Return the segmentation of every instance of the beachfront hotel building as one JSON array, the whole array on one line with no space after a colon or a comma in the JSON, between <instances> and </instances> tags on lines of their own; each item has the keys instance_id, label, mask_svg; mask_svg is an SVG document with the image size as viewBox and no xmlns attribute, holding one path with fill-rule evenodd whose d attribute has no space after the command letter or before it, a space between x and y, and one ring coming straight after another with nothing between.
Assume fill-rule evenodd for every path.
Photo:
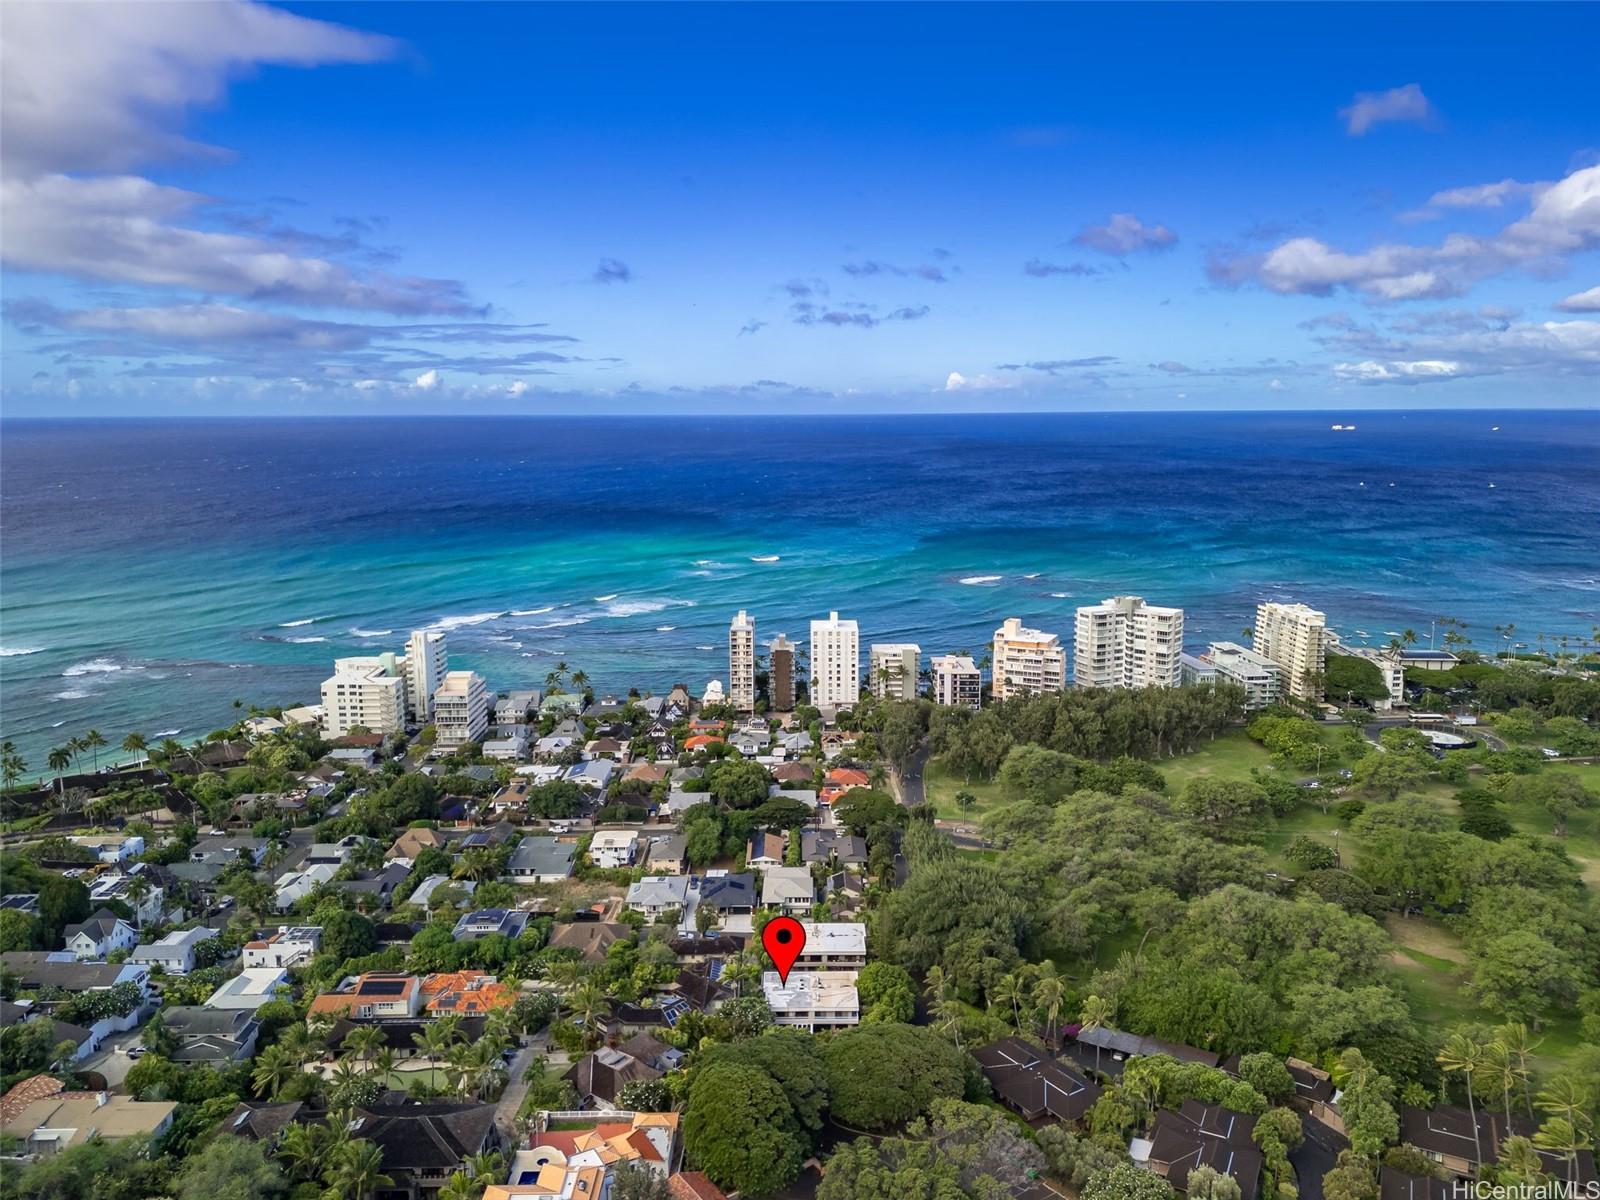
<instances>
[{"instance_id":1,"label":"beachfront hotel building","mask_svg":"<svg viewBox=\"0 0 1600 1200\"><path fill-rule=\"evenodd\" d=\"M1150 605L1139 596L1116 596L1092 606L1082 606L1076 610L1074 680L1078 687L1114 688L1175 687L1182 682L1181 662L1184 619L1183 609Z\"/></svg>"},{"instance_id":2,"label":"beachfront hotel building","mask_svg":"<svg viewBox=\"0 0 1600 1200\"><path fill-rule=\"evenodd\" d=\"M833 611L827 620L813 620L810 624L810 702L820 708L850 708L858 701L860 693L859 633L856 620L840 620L838 612Z\"/></svg>"},{"instance_id":3,"label":"beachfront hotel building","mask_svg":"<svg viewBox=\"0 0 1600 1200\"><path fill-rule=\"evenodd\" d=\"M930 660L934 701L940 705L978 709L981 704L981 672L970 655L937 655Z\"/></svg>"},{"instance_id":4,"label":"beachfront hotel building","mask_svg":"<svg viewBox=\"0 0 1600 1200\"><path fill-rule=\"evenodd\" d=\"M470 742L481 742L487 733L489 724L489 700L486 682L483 677L472 671L449 671L433 695L433 703L436 746L443 748L455 748Z\"/></svg>"},{"instance_id":5,"label":"beachfront hotel building","mask_svg":"<svg viewBox=\"0 0 1600 1200\"><path fill-rule=\"evenodd\" d=\"M1257 711L1276 703L1280 696L1282 685L1282 669L1278 664L1247 648L1231 642L1215 642L1200 656L1181 655L1182 684L1227 683L1242 687L1246 693L1245 707L1247 711Z\"/></svg>"},{"instance_id":6,"label":"beachfront hotel building","mask_svg":"<svg viewBox=\"0 0 1600 1200\"><path fill-rule=\"evenodd\" d=\"M728 702L739 711L754 711L756 695L755 670L755 645L756 623L742 608L729 624L729 679L727 691Z\"/></svg>"},{"instance_id":7,"label":"beachfront hotel building","mask_svg":"<svg viewBox=\"0 0 1600 1200\"><path fill-rule=\"evenodd\" d=\"M917 699L920 668L920 646L912 643L878 643L869 647L869 679L872 692L876 697L906 700Z\"/></svg>"},{"instance_id":8,"label":"beachfront hotel building","mask_svg":"<svg viewBox=\"0 0 1600 1200\"><path fill-rule=\"evenodd\" d=\"M420 725L433 718L433 697L443 680L448 667L448 657L445 633L436 631L417 630L410 635L403 660L413 718Z\"/></svg>"},{"instance_id":9,"label":"beachfront hotel building","mask_svg":"<svg viewBox=\"0 0 1600 1200\"><path fill-rule=\"evenodd\" d=\"M1057 635L1023 626L1019 618L1007 618L994 634L992 653L993 696L997 700L1064 689L1066 677L1066 655Z\"/></svg>"},{"instance_id":10,"label":"beachfront hotel building","mask_svg":"<svg viewBox=\"0 0 1600 1200\"><path fill-rule=\"evenodd\" d=\"M769 696L772 709L779 712L790 712L795 706L795 664L796 644L780 633L769 646Z\"/></svg>"},{"instance_id":11,"label":"beachfront hotel building","mask_svg":"<svg viewBox=\"0 0 1600 1200\"><path fill-rule=\"evenodd\" d=\"M387 653L379 656L343 658L335 661L333 675L321 684L321 729L324 736L330 738L343 737L356 728L387 735L404 729L407 706L407 684L395 654Z\"/></svg>"},{"instance_id":12,"label":"beachfront hotel building","mask_svg":"<svg viewBox=\"0 0 1600 1200\"><path fill-rule=\"evenodd\" d=\"M1283 668L1287 692L1297 698L1314 699L1320 696L1320 681L1325 671L1327 634L1325 614L1306 605L1266 602L1258 605L1254 629L1254 650Z\"/></svg>"}]
</instances>

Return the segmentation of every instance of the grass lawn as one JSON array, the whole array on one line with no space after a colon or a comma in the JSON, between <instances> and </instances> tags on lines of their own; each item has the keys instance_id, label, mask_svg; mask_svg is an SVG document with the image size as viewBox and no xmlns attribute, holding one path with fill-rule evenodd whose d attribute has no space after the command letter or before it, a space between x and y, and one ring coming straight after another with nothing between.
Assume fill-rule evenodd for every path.
<instances>
[{"instance_id":1,"label":"grass lawn","mask_svg":"<svg viewBox=\"0 0 1600 1200\"><path fill-rule=\"evenodd\" d=\"M419 1081L426 1082L430 1087L443 1088L449 1086L443 1069L430 1067L411 1070L396 1070L389 1072L386 1078L386 1087L404 1090L410 1085Z\"/></svg>"},{"instance_id":2,"label":"grass lawn","mask_svg":"<svg viewBox=\"0 0 1600 1200\"><path fill-rule=\"evenodd\" d=\"M1270 755L1262 746L1248 738L1242 730L1230 730L1189 754L1161 761L1157 765L1167 779L1169 793L1178 793L1189 780L1203 775L1225 779L1247 779L1254 768L1271 769Z\"/></svg>"},{"instance_id":3,"label":"grass lawn","mask_svg":"<svg viewBox=\"0 0 1600 1200\"><path fill-rule=\"evenodd\" d=\"M969 784L959 775L951 773L939 758L932 758L925 765L923 779L927 802L933 805L938 818L958 820L978 820L988 811L1003 802L998 784L992 781L974 780ZM966 790L978 799L969 809L962 809L955 802L956 793Z\"/></svg>"},{"instance_id":4,"label":"grass lawn","mask_svg":"<svg viewBox=\"0 0 1600 1200\"><path fill-rule=\"evenodd\" d=\"M1296 837L1303 835L1339 851L1347 866L1354 846L1347 833L1343 832L1331 809L1339 798L1328 795L1330 812L1322 813L1317 792L1308 792L1305 802L1290 814L1277 819L1260 839L1272 869L1291 875L1299 875L1299 869L1291 864L1284 855L1289 845Z\"/></svg>"}]
</instances>

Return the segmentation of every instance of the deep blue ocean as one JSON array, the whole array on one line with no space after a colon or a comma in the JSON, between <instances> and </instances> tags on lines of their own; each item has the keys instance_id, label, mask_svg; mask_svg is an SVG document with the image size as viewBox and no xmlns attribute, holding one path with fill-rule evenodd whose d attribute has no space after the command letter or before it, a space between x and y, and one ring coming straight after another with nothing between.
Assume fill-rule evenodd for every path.
<instances>
[{"instance_id":1,"label":"deep blue ocean","mask_svg":"<svg viewBox=\"0 0 1600 1200\"><path fill-rule=\"evenodd\" d=\"M835 609L860 621L862 641L917 640L926 654L980 647L1007 614L1069 637L1074 606L1126 591L1187 609L1190 642L1238 637L1261 598L1301 599L1323 609L1341 632L1427 631L1434 616L1461 618L1484 647L1498 644L1490 626L1515 621L1518 641L1583 636L1600 620L1600 412L1043 415L756 418L560 418L9 421L0 424L0 729L37 768L48 746L95 726L115 745L129 729L194 738L233 719L232 701L312 702L336 655L399 649L413 627L448 629L452 664L481 670L495 689L538 685L558 659L585 670L601 691L724 678L726 623L738 607L752 611L762 643Z\"/></svg>"}]
</instances>

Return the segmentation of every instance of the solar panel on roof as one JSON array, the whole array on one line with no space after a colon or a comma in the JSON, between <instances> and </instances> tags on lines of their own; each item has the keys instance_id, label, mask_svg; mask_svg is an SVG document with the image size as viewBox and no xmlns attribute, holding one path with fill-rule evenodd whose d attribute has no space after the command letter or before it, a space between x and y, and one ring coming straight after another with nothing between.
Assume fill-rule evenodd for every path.
<instances>
[{"instance_id":1,"label":"solar panel on roof","mask_svg":"<svg viewBox=\"0 0 1600 1200\"><path fill-rule=\"evenodd\" d=\"M406 981L400 980L381 980L377 981L370 981L362 985L361 989L362 995L377 996L396 996L403 993Z\"/></svg>"}]
</instances>

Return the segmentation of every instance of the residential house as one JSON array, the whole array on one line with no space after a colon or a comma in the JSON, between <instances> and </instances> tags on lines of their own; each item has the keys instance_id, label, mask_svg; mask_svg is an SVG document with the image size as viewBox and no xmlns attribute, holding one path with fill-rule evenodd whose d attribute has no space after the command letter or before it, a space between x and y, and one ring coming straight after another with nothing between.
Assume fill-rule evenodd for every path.
<instances>
[{"instance_id":1,"label":"residential house","mask_svg":"<svg viewBox=\"0 0 1600 1200\"><path fill-rule=\"evenodd\" d=\"M1106 1073L1120 1073L1122 1061L1131 1056L1164 1054L1185 1062L1197 1062L1207 1066L1218 1066L1220 1057L1217 1053L1159 1039L1132 1034L1107 1027L1083 1029L1076 1036L1077 1046L1088 1047L1088 1058L1092 1062L1096 1048L1104 1052ZM1074 1058L1081 1063L1085 1060L1074 1053Z\"/></svg>"},{"instance_id":2,"label":"residential house","mask_svg":"<svg viewBox=\"0 0 1600 1200\"><path fill-rule=\"evenodd\" d=\"M0 910L15 910L31 916L38 916L40 911L39 902L39 895L35 893L10 893L0 897Z\"/></svg>"},{"instance_id":3,"label":"residential house","mask_svg":"<svg viewBox=\"0 0 1600 1200\"><path fill-rule=\"evenodd\" d=\"M1163 1177L1180 1193L1186 1192L1190 1172L1202 1164L1233 1178L1239 1184L1242 1200L1256 1200L1263 1158L1252 1137L1257 1117L1189 1099L1176 1111L1165 1109L1157 1113L1148 1143L1137 1138L1130 1150L1136 1160Z\"/></svg>"},{"instance_id":4,"label":"residential house","mask_svg":"<svg viewBox=\"0 0 1600 1200\"><path fill-rule=\"evenodd\" d=\"M164 1009L161 1015L163 1027L175 1039L176 1047L171 1056L173 1062L222 1067L249 1060L254 1054L260 1028L254 1009L190 1006L178 1006Z\"/></svg>"},{"instance_id":5,"label":"residential house","mask_svg":"<svg viewBox=\"0 0 1600 1200\"><path fill-rule=\"evenodd\" d=\"M81 961L104 961L115 951L130 950L139 943L139 934L137 930L108 909L99 909L84 923L67 925L63 930L65 948Z\"/></svg>"},{"instance_id":6,"label":"residential house","mask_svg":"<svg viewBox=\"0 0 1600 1200\"><path fill-rule=\"evenodd\" d=\"M617 769L616 764L608 759L601 758L588 760L569 767L565 773L564 778L591 793L598 794L605 791Z\"/></svg>"},{"instance_id":7,"label":"residential house","mask_svg":"<svg viewBox=\"0 0 1600 1200\"><path fill-rule=\"evenodd\" d=\"M8 1029L32 1020L45 1021L51 1028L51 1046L57 1046L64 1042L71 1042L76 1049L63 1065L80 1063L100 1050L101 1039L92 1029L40 1015L34 1015L34 1002L26 1000L19 1003L0 1001L0 1028Z\"/></svg>"},{"instance_id":8,"label":"residential house","mask_svg":"<svg viewBox=\"0 0 1600 1200\"><path fill-rule=\"evenodd\" d=\"M784 834L763 830L755 830L750 836L746 851L746 861L749 868L763 870L782 866L784 859Z\"/></svg>"},{"instance_id":9,"label":"residential house","mask_svg":"<svg viewBox=\"0 0 1600 1200\"><path fill-rule=\"evenodd\" d=\"M1474 1113L1463 1107L1442 1104L1430 1109L1401 1106L1401 1141L1414 1146L1453 1175L1463 1178L1476 1177L1482 1165L1497 1164L1504 1139L1513 1136L1531 1136L1539 1124L1515 1112L1508 1123L1505 1114L1486 1104ZM1540 1151L1546 1173L1563 1181L1574 1175L1580 1188L1593 1183L1597 1178L1595 1156L1590 1148L1579 1151L1573 1164L1556 1152Z\"/></svg>"},{"instance_id":10,"label":"residential house","mask_svg":"<svg viewBox=\"0 0 1600 1200\"><path fill-rule=\"evenodd\" d=\"M682 1171L669 1178L669 1200L728 1200L726 1193L700 1171Z\"/></svg>"},{"instance_id":11,"label":"residential house","mask_svg":"<svg viewBox=\"0 0 1600 1200\"><path fill-rule=\"evenodd\" d=\"M669 939L668 944L681 963L704 964L711 960L731 958L743 951L748 938L734 933L721 933L693 934L685 933Z\"/></svg>"},{"instance_id":12,"label":"residential house","mask_svg":"<svg viewBox=\"0 0 1600 1200\"><path fill-rule=\"evenodd\" d=\"M517 835L517 828L508 822L501 820L480 829L473 830L461 839L456 848L460 852L475 849L495 849L505 844Z\"/></svg>"},{"instance_id":13,"label":"residential house","mask_svg":"<svg viewBox=\"0 0 1600 1200\"><path fill-rule=\"evenodd\" d=\"M614 1109L623 1087L629 1083L660 1078L663 1072L618 1048L602 1047L573 1064L561 1077L572 1083L579 1096L579 1107L583 1109Z\"/></svg>"},{"instance_id":14,"label":"residential house","mask_svg":"<svg viewBox=\"0 0 1600 1200\"><path fill-rule=\"evenodd\" d=\"M696 889L699 893L701 907L709 906L716 915L717 926L743 925L739 932L748 932L756 903L755 881L752 872L732 873L725 871L707 871L698 881Z\"/></svg>"},{"instance_id":15,"label":"residential house","mask_svg":"<svg viewBox=\"0 0 1600 1200\"><path fill-rule=\"evenodd\" d=\"M297 1101L273 1103L249 1100L241 1102L224 1121L220 1128L223 1133L249 1141L266 1143L269 1149L274 1147L285 1131L297 1122L306 1106L304 1102Z\"/></svg>"},{"instance_id":16,"label":"residential house","mask_svg":"<svg viewBox=\"0 0 1600 1200\"><path fill-rule=\"evenodd\" d=\"M421 981L420 988L424 1010L432 1016L456 1015L465 1016L479 1016L500 1008L509 1008L515 1003L518 993L516 985L499 982L494 976L475 971L461 971L428 975Z\"/></svg>"},{"instance_id":17,"label":"residential house","mask_svg":"<svg viewBox=\"0 0 1600 1200\"><path fill-rule=\"evenodd\" d=\"M386 859L403 859L414 861L424 849L444 849L447 843L446 837L437 830L429 828L408 828L400 834L386 853Z\"/></svg>"},{"instance_id":18,"label":"residential house","mask_svg":"<svg viewBox=\"0 0 1600 1200\"><path fill-rule=\"evenodd\" d=\"M794 964L794 970L849 969L861 969L867 964L866 924L858 922L821 922L801 921L805 934L805 944Z\"/></svg>"},{"instance_id":19,"label":"residential house","mask_svg":"<svg viewBox=\"0 0 1600 1200\"><path fill-rule=\"evenodd\" d=\"M861 867L866 865L869 857L866 839L834 830L820 830L806 829L801 832L801 862L806 865L817 863L832 865Z\"/></svg>"},{"instance_id":20,"label":"residential house","mask_svg":"<svg viewBox=\"0 0 1600 1200\"><path fill-rule=\"evenodd\" d=\"M274 907L277 912L287 912L300 900L309 895L319 886L330 885L340 869L332 864L322 864L301 870L285 872L276 880Z\"/></svg>"},{"instance_id":21,"label":"residential house","mask_svg":"<svg viewBox=\"0 0 1600 1200\"><path fill-rule=\"evenodd\" d=\"M141 1101L105 1092L67 1091L53 1077L37 1076L14 1087L0 1103L0 1134L17 1141L25 1155L42 1159L95 1139L110 1142L154 1139L170 1128L178 1105L172 1101ZM41 1079L50 1081L45 1087L36 1086L29 1092L17 1092ZM36 1093L44 1093L22 1104L23 1099ZM9 1103L15 1093L19 1103Z\"/></svg>"},{"instance_id":22,"label":"residential house","mask_svg":"<svg viewBox=\"0 0 1600 1200\"><path fill-rule=\"evenodd\" d=\"M341 866L371 840L363 835L351 834L333 843L312 843L299 864L303 867L307 867L325 864Z\"/></svg>"},{"instance_id":23,"label":"residential house","mask_svg":"<svg viewBox=\"0 0 1600 1200\"><path fill-rule=\"evenodd\" d=\"M690 878L685 876L662 876L646 876L630 885L625 898L626 907L654 919L670 911L683 913L689 902Z\"/></svg>"},{"instance_id":24,"label":"residential house","mask_svg":"<svg viewBox=\"0 0 1600 1200\"><path fill-rule=\"evenodd\" d=\"M1049 1120L1075 1122L1083 1118L1100 1096L1101 1088L1064 1064L1053 1060L1047 1052L1018 1037L1007 1037L975 1051L974 1056L998 1099L1031 1123Z\"/></svg>"},{"instance_id":25,"label":"residential house","mask_svg":"<svg viewBox=\"0 0 1600 1200\"><path fill-rule=\"evenodd\" d=\"M788 915L799 916L808 914L816 900L816 890L810 869L806 867L793 867L775 866L765 870L763 876L762 905Z\"/></svg>"},{"instance_id":26,"label":"residential house","mask_svg":"<svg viewBox=\"0 0 1600 1200\"><path fill-rule=\"evenodd\" d=\"M207 1008L255 1012L263 1005L278 998L280 988L287 989L290 985L288 970L278 967L249 967L224 981L204 1003Z\"/></svg>"},{"instance_id":27,"label":"residential house","mask_svg":"<svg viewBox=\"0 0 1600 1200\"><path fill-rule=\"evenodd\" d=\"M388 862L382 869L363 872L351 879L340 881L337 886L354 897L358 909L369 912L391 908L395 889L411 875L411 867L399 860Z\"/></svg>"},{"instance_id":28,"label":"residential house","mask_svg":"<svg viewBox=\"0 0 1600 1200\"><path fill-rule=\"evenodd\" d=\"M316 954L321 944L322 928L315 926L283 926L270 936L248 942L243 949L243 966L248 969L269 967L290 968L308 963Z\"/></svg>"},{"instance_id":29,"label":"residential house","mask_svg":"<svg viewBox=\"0 0 1600 1200\"><path fill-rule=\"evenodd\" d=\"M810 764L795 762L773 764L769 769L769 773L776 784L780 787L798 785L809 787L815 780L815 770Z\"/></svg>"},{"instance_id":30,"label":"residential house","mask_svg":"<svg viewBox=\"0 0 1600 1200\"><path fill-rule=\"evenodd\" d=\"M762 978L763 993L772 1011L775 1024L813 1031L854 1026L860 1022L860 1007L856 981L858 972L851 970L830 970L826 971L793 971L785 983L775 971L764 972Z\"/></svg>"},{"instance_id":31,"label":"residential house","mask_svg":"<svg viewBox=\"0 0 1600 1200\"><path fill-rule=\"evenodd\" d=\"M0 968L15 978L18 993L36 992L58 998L36 1001L35 1005L41 1012L52 1013L77 993L111 990L119 984L133 984L139 996L138 1004L127 1012L101 1018L89 1026L95 1037L102 1040L114 1033L134 1029L147 1017L152 1006L148 967L133 963L112 964L78 961L70 952L11 951L0 954Z\"/></svg>"},{"instance_id":32,"label":"residential house","mask_svg":"<svg viewBox=\"0 0 1600 1200\"><path fill-rule=\"evenodd\" d=\"M620 923L596 921L576 921L553 926L549 944L553 948L568 948L578 950L583 961L592 964L605 963L609 947L617 941L631 939L633 931L630 926Z\"/></svg>"},{"instance_id":33,"label":"residential house","mask_svg":"<svg viewBox=\"0 0 1600 1200\"><path fill-rule=\"evenodd\" d=\"M418 978L407 974L392 972L370 972L341 981L337 989L317 996L308 1007L308 1019L320 1015L343 1016L356 1021L372 1021L393 1018L416 1017L420 1009L421 994Z\"/></svg>"},{"instance_id":34,"label":"residential house","mask_svg":"<svg viewBox=\"0 0 1600 1200\"><path fill-rule=\"evenodd\" d=\"M600 830L594 834L590 844L589 855L595 866L605 868L623 868L631 866L634 862L638 847L638 834L630 830Z\"/></svg>"},{"instance_id":35,"label":"residential house","mask_svg":"<svg viewBox=\"0 0 1600 1200\"><path fill-rule=\"evenodd\" d=\"M215 863L225 866L230 865L244 858L252 868L259 866L270 844L268 839L242 836L213 836L200 839L191 848L189 858L192 863Z\"/></svg>"},{"instance_id":36,"label":"residential house","mask_svg":"<svg viewBox=\"0 0 1600 1200\"><path fill-rule=\"evenodd\" d=\"M615 1173L625 1166L642 1168L664 1179L678 1162L677 1137L679 1113L632 1113L625 1119L597 1122L592 1128L537 1131L529 1135L528 1148L518 1151L512 1161L508 1184L488 1186L482 1200L601 1200L613 1194L612 1185Z\"/></svg>"},{"instance_id":37,"label":"residential house","mask_svg":"<svg viewBox=\"0 0 1600 1200\"><path fill-rule=\"evenodd\" d=\"M170 931L155 942L136 947L129 956L129 961L160 969L170 975L186 975L196 968L197 950L201 943L216 938L219 931L201 925L197 928Z\"/></svg>"},{"instance_id":38,"label":"residential house","mask_svg":"<svg viewBox=\"0 0 1600 1200\"><path fill-rule=\"evenodd\" d=\"M476 882L471 880L456 880L445 874L434 874L426 877L415 888L407 899L407 903L430 909L434 907L435 894L441 889L447 889L447 895L459 896L452 906L458 909L470 903L477 886ZM442 907L445 898L439 900Z\"/></svg>"},{"instance_id":39,"label":"residential house","mask_svg":"<svg viewBox=\"0 0 1600 1200\"><path fill-rule=\"evenodd\" d=\"M459 919L454 928L454 939L459 942L471 942L483 937L497 934L514 939L522 933L529 919L527 912L497 908L489 908L466 914Z\"/></svg>"},{"instance_id":40,"label":"residential house","mask_svg":"<svg viewBox=\"0 0 1600 1200\"><path fill-rule=\"evenodd\" d=\"M525 836L512 853L508 861L506 875L511 881L524 884L545 884L562 882L572 876L576 851L575 843L551 837Z\"/></svg>"},{"instance_id":41,"label":"residential house","mask_svg":"<svg viewBox=\"0 0 1600 1200\"><path fill-rule=\"evenodd\" d=\"M826 773L824 785L819 796L823 803L831 806L851 790L870 787L870 776L864 771L854 768L841 768L833 768Z\"/></svg>"},{"instance_id":42,"label":"residential house","mask_svg":"<svg viewBox=\"0 0 1600 1200\"><path fill-rule=\"evenodd\" d=\"M97 908L114 901L126 904L133 914L136 929L160 921L166 906L167 872L150 864L134 863L127 872L118 871L100 875L89 883L90 903Z\"/></svg>"},{"instance_id":43,"label":"residential house","mask_svg":"<svg viewBox=\"0 0 1600 1200\"><path fill-rule=\"evenodd\" d=\"M1379 1167L1379 1200L1454 1200L1451 1181L1428 1175L1414 1175L1385 1164Z\"/></svg>"},{"instance_id":44,"label":"residential house","mask_svg":"<svg viewBox=\"0 0 1600 1200\"><path fill-rule=\"evenodd\" d=\"M495 1122L494 1105L445 1101L405 1102L358 1108L349 1127L350 1136L373 1142L382 1156L381 1171L394 1181L378 1193L385 1200L431 1200L448 1181L450 1176L478 1154L501 1149L504 1142Z\"/></svg>"},{"instance_id":45,"label":"residential house","mask_svg":"<svg viewBox=\"0 0 1600 1200\"><path fill-rule=\"evenodd\" d=\"M492 760L510 762L525 762L529 756L529 740L526 733L520 729L498 738L488 739L482 743L483 756Z\"/></svg>"},{"instance_id":46,"label":"residential house","mask_svg":"<svg viewBox=\"0 0 1600 1200\"><path fill-rule=\"evenodd\" d=\"M146 846L143 836L118 833L80 835L69 837L71 843L92 852L101 863L116 863L135 858L144 853Z\"/></svg>"},{"instance_id":47,"label":"residential house","mask_svg":"<svg viewBox=\"0 0 1600 1200\"><path fill-rule=\"evenodd\" d=\"M649 842L649 847L645 860L646 867L655 873L676 875L681 874L687 869L686 846L686 838L684 834L674 833L669 835L652 837Z\"/></svg>"}]
</instances>

